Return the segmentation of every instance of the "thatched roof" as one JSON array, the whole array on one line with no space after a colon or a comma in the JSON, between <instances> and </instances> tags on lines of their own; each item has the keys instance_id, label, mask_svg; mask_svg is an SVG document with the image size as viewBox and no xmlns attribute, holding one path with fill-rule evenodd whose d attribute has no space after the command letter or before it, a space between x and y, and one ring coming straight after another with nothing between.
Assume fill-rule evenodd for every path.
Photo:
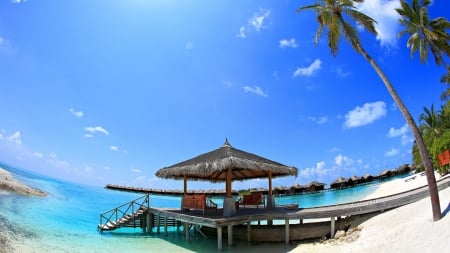
<instances>
[{"instance_id":1,"label":"thatched roof","mask_svg":"<svg viewBox=\"0 0 450 253\"><path fill-rule=\"evenodd\" d=\"M310 188L311 186L318 187L324 186L327 184L316 181L313 181L308 184L304 186L307 188Z\"/></svg>"},{"instance_id":2,"label":"thatched roof","mask_svg":"<svg viewBox=\"0 0 450 253\"><path fill-rule=\"evenodd\" d=\"M347 183L348 183L348 179L347 179L343 177L340 177L338 178L329 185L332 187L338 185L343 185Z\"/></svg>"},{"instance_id":3,"label":"thatched roof","mask_svg":"<svg viewBox=\"0 0 450 253\"><path fill-rule=\"evenodd\" d=\"M297 176L297 168L288 166L282 164L232 147L226 140L223 146L217 149L171 166L162 168L156 172L156 176L163 178L183 179L185 174L190 180L205 180L215 182L222 181L226 181L226 172L230 166L232 170L232 180L239 180L259 178L267 178L270 171L273 177L289 176L290 175Z\"/></svg>"}]
</instances>

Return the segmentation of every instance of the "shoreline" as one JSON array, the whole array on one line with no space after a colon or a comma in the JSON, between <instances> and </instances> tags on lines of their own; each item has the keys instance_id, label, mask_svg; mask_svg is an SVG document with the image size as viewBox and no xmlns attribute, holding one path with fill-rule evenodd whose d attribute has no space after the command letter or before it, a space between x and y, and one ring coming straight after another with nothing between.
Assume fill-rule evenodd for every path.
<instances>
[{"instance_id":1,"label":"shoreline","mask_svg":"<svg viewBox=\"0 0 450 253\"><path fill-rule=\"evenodd\" d=\"M384 212L364 222L350 233L343 233L343 237L327 240L322 242L300 243L289 253L318 252L386 252L396 251L397 253L422 252L447 252L450 248L447 242L450 237L450 216L448 213L450 209L450 187L439 191L441 209L443 216L439 221L433 222L431 210L430 198L428 197L413 203ZM423 186L427 184L426 177L418 173L405 178L402 178L380 184L379 188L363 199L372 199L387 196L414 189ZM436 176L437 180L444 177Z\"/></svg>"},{"instance_id":2,"label":"shoreline","mask_svg":"<svg viewBox=\"0 0 450 253\"><path fill-rule=\"evenodd\" d=\"M43 191L29 186L17 180L12 176L10 172L0 167L0 191L5 191L22 195L29 196L46 197L47 193Z\"/></svg>"}]
</instances>

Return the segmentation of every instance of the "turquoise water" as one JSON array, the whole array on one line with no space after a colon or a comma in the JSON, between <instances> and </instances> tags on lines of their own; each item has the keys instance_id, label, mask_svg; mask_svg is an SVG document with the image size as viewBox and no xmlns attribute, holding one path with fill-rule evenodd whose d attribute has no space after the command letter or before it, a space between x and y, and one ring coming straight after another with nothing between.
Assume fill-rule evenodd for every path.
<instances>
[{"instance_id":1,"label":"turquoise water","mask_svg":"<svg viewBox=\"0 0 450 253\"><path fill-rule=\"evenodd\" d=\"M96 227L99 222L99 214L142 196L140 194L107 190L101 187L86 186L58 180L1 164L0 167L9 171L19 180L49 193L49 197L26 197L4 192L0 193L0 231L13 241L14 247L18 252L166 252L217 252L217 238L204 239L200 236L193 236L191 242L186 242L183 234L175 231L170 231L168 236L161 234L144 235L140 229L122 229L101 234L97 232ZM275 198L277 205L297 203L302 207L309 207L342 203L359 200L376 189L377 184L356 187L344 190ZM151 195L150 200L150 205L156 207L179 207L180 197ZM254 247L246 242L239 242L230 247L226 246L221 252L236 252ZM283 247L274 249L284 253L287 249ZM216 199L220 206L222 202L221 199Z\"/></svg>"}]
</instances>

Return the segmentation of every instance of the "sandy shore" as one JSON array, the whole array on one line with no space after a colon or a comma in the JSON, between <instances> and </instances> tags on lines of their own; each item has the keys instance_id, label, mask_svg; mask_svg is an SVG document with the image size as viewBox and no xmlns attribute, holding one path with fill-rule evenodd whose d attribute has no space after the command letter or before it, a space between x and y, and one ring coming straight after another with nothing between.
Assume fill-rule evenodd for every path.
<instances>
[{"instance_id":1,"label":"sandy shore","mask_svg":"<svg viewBox=\"0 0 450 253\"><path fill-rule=\"evenodd\" d=\"M0 190L4 190L12 192L19 194L33 196L47 196L47 193L44 192L38 189L33 188L26 185L18 181L7 171L1 168L0 169Z\"/></svg>"},{"instance_id":2,"label":"sandy shore","mask_svg":"<svg viewBox=\"0 0 450 253\"><path fill-rule=\"evenodd\" d=\"M322 243L301 243L290 253L311 252L394 252L398 253L423 252L450 252L450 246L449 242L450 234L450 216L448 213L450 210L450 187L439 192L441 206L441 210L444 214L442 219L436 222L432 222L432 215L430 199L429 197L416 202L378 215L360 225L358 231L354 232L352 235L335 240L329 240ZM390 195L422 186L426 184L426 176L416 174L414 179L408 180L400 179L384 183L372 194L366 198L368 199Z\"/></svg>"}]
</instances>

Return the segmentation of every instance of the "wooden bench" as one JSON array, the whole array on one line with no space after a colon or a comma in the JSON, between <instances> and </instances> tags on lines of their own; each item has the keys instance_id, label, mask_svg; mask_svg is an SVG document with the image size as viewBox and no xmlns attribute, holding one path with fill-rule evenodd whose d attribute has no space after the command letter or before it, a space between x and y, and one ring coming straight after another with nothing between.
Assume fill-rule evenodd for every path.
<instances>
[{"instance_id":1,"label":"wooden bench","mask_svg":"<svg viewBox=\"0 0 450 253\"><path fill-rule=\"evenodd\" d=\"M181 210L182 212L186 210L200 210L203 212L203 216L205 215L205 211L208 209L213 209L217 210L217 204L212 201L213 200L207 199L205 194L195 194L193 195L185 195L182 199L182 203Z\"/></svg>"},{"instance_id":2,"label":"wooden bench","mask_svg":"<svg viewBox=\"0 0 450 253\"><path fill-rule=\"evenodd\" d=\"M250 194L243 195L239 202L239 205L243 205L244 207L247 205L256 205L257 209L258 208L260 207L258 206L262 204L265 208L264 195L260 192L253 192Z\"/></svg>"}]
</instances>

